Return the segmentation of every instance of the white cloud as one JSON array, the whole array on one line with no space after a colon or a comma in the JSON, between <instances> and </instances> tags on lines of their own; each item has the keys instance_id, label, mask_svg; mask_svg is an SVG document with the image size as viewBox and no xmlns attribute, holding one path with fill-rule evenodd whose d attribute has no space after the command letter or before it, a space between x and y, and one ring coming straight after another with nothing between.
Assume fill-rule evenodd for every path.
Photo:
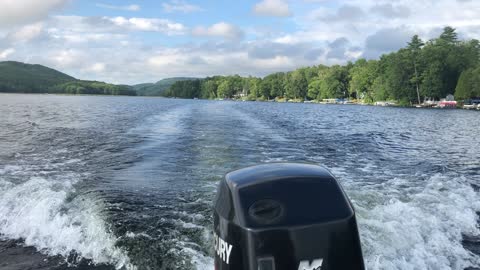
<instances>
[{"instance_id":1,"label":"white cloud","mask_svg":"<svg viewBox=\"0 0 480 270\"><path fill-rule=\"evenodd\" d=\"M104 63L95 63L89 67L88 70L88 71L95 72L101 72L105 71L106 67L106 64Z\"/></svg>"},{"instance_id":2,"label":"white cloud","mask_svg":"<svg viewBox=\"0 0 480 270\"><path fill-rule=\"evenodd\" d=\"M70 0L1 0L0 3L1 6L0 11L0 28L9 27L30 22L34 22L43 19L47 17L49 13L61 7L66 4Z\"/></svg>"},{"instance_id":3,"label":"white cloud","mask_svg":"<svg viewBox=\"0 0 480 270\"><path fill-rule=\"evenodd\" d=\"M232 39L232 40L244 38L243 37L244 34L242 30L235 26L234 25L223 22L219 22L209 27L199 26L193 29L192 33L197 36L216 37L221 37L227 39Z\"/></svg>"},{"instance_id":4,"label":"white cloud","mask_svg":"<svg viewBox=\"0 0 480 270\"><path fill-rule=\"evenodd\" d=\"M168 13L180 12L185 13L190 13L194 12L203 11L201 7L191 4L181 0L173 0L168 3L162 3L163 10Z\"/></svg>"},{"instance_id":5,"label":"white cloud","mask_svg":"<svg viewBox=\"0 0 480 270\"><path fill-rule=\"evenodd\" d=\"M63 33L57 36L53 35L51 36L56 38L56 39L64 41L64 42L80 44L80 43L89 44L92 46L96 43L103 42L111 42L118 41L122 42L121 40L128 37L125 35L120 34L102 33Z\"/></svg>"},{"instance_id":6,"label":"white cloud","mask_svg":"<svg viewBox=\"0 0 480 270\"><path fill-rule=\"evenodd\" d=\"M0 59L5 59L11 55L11 54L15 53L15 49L11 48L7 48L9 49L6 49L2 51L0 51Z\"/></svg>"},{"instance_id":7,"label":"white cloud","mask_svg":"<svg viewBox=\"0 0 480 270\"><path fill-rule=\"evenodd\" d=\"M44 28L44 24L42 23L35 23L33 24L27 25L22 27L16 31L10 33L7 37L9 39L14 42L24 42L29 41L38 37L43 33Z\"/></svg>"},{"instance_id":8,"label":"white cloud","mask_svg":"<svg viewBox=\"0 0 480 270\"><path fill-rule=\"evenodd\" d=\"M347 58L352 60L357 59L361 57L363 52L358 48L354 48L347 50L345 53L345 55Z\"/></svg>"},{"instance_id":9,"label":"white cloud","mask_svg":"<svg viewBox=\"0 0 480 270\"><path fill-rule=\"evenodd\" d=\"M263 0L255 5L253 10L255 14L262 16L288 17L292 15L292 13L289 8L289 6L287 2L283 0Z\"/></svg>"},{"instance_id":10,"label":"white cloud","mask_svg":"<svg viewBox=\"0 0 480 270\"><path fill-rule=\"evenodd\" d=\"M139 18L132 18L118 17L112 18L104 17L104 19L113 22L117 26L132 30L145 31L159 32L163 32L169 34L179 34L183 33L186 29L182 24L173 22L169 20L163 19Z\"/></svg>"},{"instance_id":11,"label":"white cloud","mask_svg":"<svg viewBox=\"0 0 480 270\"><path fill-rule=\"evenodd\" d=\"M90 58L86 54L83 50L75 49L62 49L64 50L52 51L48 56L49 62L53 63L55 67L63 69L68 68L78 69L85 65L85 61Z\"/></svg>"},{"instance_id":12,"label":"white cloud","mask_svg":"<svg viewBox=\"0 0 480 270\"><path fill-rule=\"evenodd\" d=\"M261 71L259 75L265 75L268 73L291 69L304 62L285 56L277 56L267 59L263 59L251 58L244 50L236 50L228 52L208 51L197 48L185 48L181 49L167 49L163 52L159 52L155 55L147 58L147 69L155 72L164 77L187 76L192 76L203 77L215 74L228 75L238 74L245 76L251 75L253 71ZM202 58L202 64L198 65L192 65L190 59L197 56ZM188 69L184 68L188 65Z\"/></svg>"},{"instance_id":13,"label":"white cloud","mask_svg":"<svg viewBox=\"0 0 480 270\"><path fill-rule=\"evenodd\" d=\"M169 35L180 35L185 33L187 29L183 24L171 21L172 20L157 18L141 18L135 17L129 18L120 16L118 17L93 17L71 16L54 16L51 23L54 27L54 29L65 32L98 33L114 33L118 32L123 33L130 31L159 32Z\"/></svg>"},{"instance_id":14,"label":"white cloud","mask_svg":"<svg viewBox=\"0 0 480 270\"><path fill-rule=\"evenodd\" d=\"M376 5L369 10L372 12L374 12L378 14L387 18L396 18L401 17L405 18L410 16L411 11L410 10L407 6L399 5L393 5L390 3L386 3L384 4L380 4Z\"/></svg>"},{"instance_id":15,"label":"white cloud","mask_svg":"<svg viewBox=\"0 0 480 270\"><path fill-rule=\"evenodd\" d=\"M141 9L142 8L138 5L134 4L122 6L112 5L100 3L97 3L96 6L102 8L117 10L132 11L140 11Z\"/></svg>"}]
</instances>

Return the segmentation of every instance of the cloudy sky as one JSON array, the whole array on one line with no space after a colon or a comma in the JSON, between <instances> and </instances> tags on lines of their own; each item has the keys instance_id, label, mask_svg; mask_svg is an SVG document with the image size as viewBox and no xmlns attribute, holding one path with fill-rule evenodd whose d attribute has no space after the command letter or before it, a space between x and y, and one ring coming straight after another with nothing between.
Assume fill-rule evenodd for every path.
<instances>
[{"instance_id":1,"label":"cloudy sky","mask_svg":"<svg viewBox=\"0 0 480 270\"><path fill-rule=\"evenodd\" d=\"M78 78L130 84L156 81L163 78L178 76L204 77L210 75L228 75L233 74L263 76L274 71L286 71L302 66L322 64L330 65L350 61L363 57L371 59L404 46L413 34L418 34L425 39L436 38L446 24L457 28L461 38L480 38L480 0L470 0L298 0L145 0L141 1L109 0L0 0L0 61L11 60L42 64L60 70Z\"/></svg>"}]
</instances>

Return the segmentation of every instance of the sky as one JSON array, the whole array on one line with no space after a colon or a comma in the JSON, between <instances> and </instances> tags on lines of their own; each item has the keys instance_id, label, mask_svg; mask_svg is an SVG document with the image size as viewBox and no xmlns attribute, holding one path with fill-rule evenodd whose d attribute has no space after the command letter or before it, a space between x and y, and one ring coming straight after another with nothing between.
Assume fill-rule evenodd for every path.
<instances>
[{"instance_id":1,"label":"sky","mask_svg":"<svg viewBox=\"0 0 480 270\"><path fill-rule=\"evenodd\" d=\"M181 76L198 77L221 75L263 76L275 72L292 70L302 66L343 64L360 58L377 59L380 55L402 48L415 33L425 40L437 37L445 26L454 26L462 39L480 38L480 0L342 0L338 1L326 0L141 0L0 0L0 61L11 60L44 65L54 68L80 79L98 80L113 83L130 84L154 82L164 78Z\"/></svg>"}]
</instances>

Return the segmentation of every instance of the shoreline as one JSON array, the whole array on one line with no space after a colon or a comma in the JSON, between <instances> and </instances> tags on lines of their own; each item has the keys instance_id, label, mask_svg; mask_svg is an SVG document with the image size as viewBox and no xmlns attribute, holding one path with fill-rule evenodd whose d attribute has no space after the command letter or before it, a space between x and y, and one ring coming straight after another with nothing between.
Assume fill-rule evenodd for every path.
<instances>
[{"instance_id":1,"label":"shoreline","mask_svg":"<svg viewBox=\"0 0 480 270\"><path fill-rule=\"evenodd\" d=\"M141 98L147 98L168 99L191 100L203 100L214 101L247 102L275 103L305 104L326 105L333 105L356 106L365 106L380 107L403 108L428 109L447 110L459 110L476 111L480 111L480 103L478 107L468 108L464 108L460 107L452 108L445 108L429 106L423 106L415 105L405 106L393 104L385 105L377 105L369 103L360 103L356 102L346 103L341 103L321 102L312 100L310 101L291 101L263 100L257 100L235 99L215 99L181 98L158 96L147 96L115 95L82 94L53 93L20 93L4 92L0 92L0 95L34 95L55 96L90 97L88 96L97 97L118 97ZM384 102L388 103L387 101Z\"/></svg>"}]
</instances>

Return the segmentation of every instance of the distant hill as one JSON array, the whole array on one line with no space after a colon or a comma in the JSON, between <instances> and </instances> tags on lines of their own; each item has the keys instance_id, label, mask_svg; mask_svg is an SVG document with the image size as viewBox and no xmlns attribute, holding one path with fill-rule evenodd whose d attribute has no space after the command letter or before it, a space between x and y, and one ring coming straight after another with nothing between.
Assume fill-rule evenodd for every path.
<instances>
[{"instance_id":1,"label":"distant hill","mask_svg":"<svg viewBox=\"0 0 480 270\"><path fill-rule=\"evenodd\" d=\"M134 85L132 86L139 96L160 96L164 95L167 90L175 83L179 81L185 81L194 80L197 78L181 77L176 77L174 78L169 78L161 80L156 83L147 83Z\"/></svg>"},{"instance_id":2,"label":"distant hill","mask_svg":"<svg viewBox=\"0 0 480 270\"><path fill-rule=\"evenodd\" d=\"M7 61L5 62L0 62L0 92L38 93L43 93L48 91L52 87L59 84L75 81L76 79L68 75L53 69L40 65L34 65L11 61Z\"/></svg>"},{"instance_id":3,"label":"distant hill","mask_svg":"<svg viewBox=\"0 0 480 270\"><path fill-rule=\"evenodd\" d=\"M51 93L74 94L120 95L137 95L132 87L124 85L115 85L102 82L78 80L73 77L53 69L41 65L24 63L12 61L0 62L0 92L19 93Z\"/></svg>"}]
</instances>

